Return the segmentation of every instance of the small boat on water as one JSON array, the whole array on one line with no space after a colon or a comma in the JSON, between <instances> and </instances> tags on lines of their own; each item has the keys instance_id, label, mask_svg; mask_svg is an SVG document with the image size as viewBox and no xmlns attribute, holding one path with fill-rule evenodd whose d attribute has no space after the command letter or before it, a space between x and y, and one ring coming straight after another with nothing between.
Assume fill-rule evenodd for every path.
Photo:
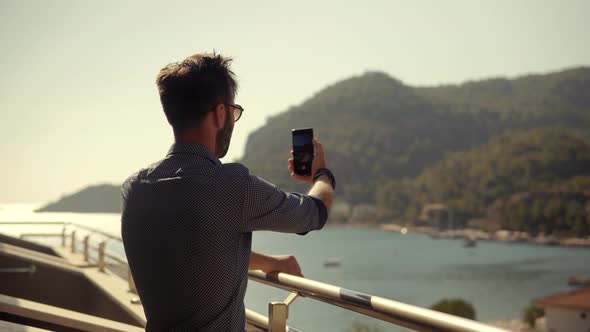
<instances>
[{"instance_id":1,"label":"small boat on water","mask_svg":"<svg viewBox=\"0 0 590 332\"><path fill-rule=\"evenodd\" d=\"M467 248L474 247L478 246L477 245L477 241L475 239L471 238L466 238L463 246Z\"/></svg>"},{"instance_id":2,"label":"small boat on water","mask_svg":"<svg viewBox=\"0 0 590 332\"><path fill-rule=\"evenodd\" d=\"M338 258L331 258L326 260L325 260L323 264L325 268L326 267L337 267L341 266L341 260Z\"/></svg>"}]
</instances>

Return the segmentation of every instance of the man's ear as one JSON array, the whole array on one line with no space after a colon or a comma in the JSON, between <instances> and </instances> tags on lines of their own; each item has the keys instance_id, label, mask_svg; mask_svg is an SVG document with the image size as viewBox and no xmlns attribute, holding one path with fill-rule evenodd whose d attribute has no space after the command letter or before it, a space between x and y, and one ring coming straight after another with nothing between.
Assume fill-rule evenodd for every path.
<instances>
[{"instance_id":1,"label":"man's ear","mask_svg":"<svg viewBox=\"0 0 590 332\"><path fill-rule=\"evenodd\" d=\"M222 129L225 123L225 119L226 113L224 104L220 103L215 108L214 115L214 119L213 119L215 127L218 129Z\"/></svg>"}]
</instances>

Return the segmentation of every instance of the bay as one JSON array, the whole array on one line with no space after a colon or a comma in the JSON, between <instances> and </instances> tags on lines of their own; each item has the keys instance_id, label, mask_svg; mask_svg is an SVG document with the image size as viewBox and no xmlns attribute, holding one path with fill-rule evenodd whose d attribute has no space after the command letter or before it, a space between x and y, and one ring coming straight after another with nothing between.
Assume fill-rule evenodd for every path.
<instances>
[{"instance_id":1,"label":"bay","mask_svg":"<svg viewBox=\"0 0 590 332\"><path fill-rule=\"evenodd\" d=\"M520 318L522 309L534 299L553 293L568 290L567 279L573 275L590 276L590 249L489 242L479 242L476 248L464 248L461 240L433 239L425 235L391 233L373 229L328 227L304 236L266 232L255 232L253 238L253 250L268 254L292 254L296 256L307 278L410 304L427 307L443 298L461 298L473 303L479 321L487 322ZM337 307L300 297L290 307L289 324L306 331L347 331L355 322L379 328L383 331L402 331L403 329ZM120 236L120 214L34 213L35 205L0 204L0 221L62 221L75 222L100 229ZM289 293L250 281L246 298L246 307L266 315L269 301L283 300ZM16 235L25 232L61 232L61 226L12 226L2 225L0 233ZM333 258L340 260L341 266L328 268L322 263ZM111 251L124 254L121 245L111 241L108 245Z\"/></svg>"}]
</instances>

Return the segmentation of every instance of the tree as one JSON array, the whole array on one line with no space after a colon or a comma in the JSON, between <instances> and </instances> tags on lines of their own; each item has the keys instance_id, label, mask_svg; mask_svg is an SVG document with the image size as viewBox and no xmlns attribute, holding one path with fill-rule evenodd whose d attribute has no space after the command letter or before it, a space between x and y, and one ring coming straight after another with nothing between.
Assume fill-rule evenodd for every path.
<instances>
[{"instance_id":1,"label":"tree","mask_svg":"<svg viewBox=\"0 0 590 332\"><path fill-rule=\"evenodd\" d=\"M462 299L444 299L436 303L430 307L430 309L441 312L457 316L474 320L476 319L476 315L475 310L472 304Z\"/></svg>"},{"instance_id":2,"label":"tree","mask_svg":"<svg viewBox=\"0 0 590 332\"><path fill-rule=\"evenodd\" d=\"M523 314L522 318L524 322L528 323L531 327L535 327L535 323L536 319L544 316L544 309L533 305L530 305L523 310Z\"/></svg>"}]
</instances>

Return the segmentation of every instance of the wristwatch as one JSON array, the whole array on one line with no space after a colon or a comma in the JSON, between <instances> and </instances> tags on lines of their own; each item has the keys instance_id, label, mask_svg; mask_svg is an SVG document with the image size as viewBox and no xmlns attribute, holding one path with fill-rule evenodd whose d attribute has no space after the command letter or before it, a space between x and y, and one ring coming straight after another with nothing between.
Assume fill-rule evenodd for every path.
<instances>
[{"instance_id":1,"label":"wristwatch","mask_svg":"<svg viewBox=\"0 0 590 332\"><path fill-rule=\"evenodd\" d=\"M321 169L317 170L313 177L313 182L315 183L316 180L321 176L326 175L331 181L332 188L335 189L336 183L335 178L333 174L329 169L325 168L319 168Z\"/></svg>"}]
</instances>

